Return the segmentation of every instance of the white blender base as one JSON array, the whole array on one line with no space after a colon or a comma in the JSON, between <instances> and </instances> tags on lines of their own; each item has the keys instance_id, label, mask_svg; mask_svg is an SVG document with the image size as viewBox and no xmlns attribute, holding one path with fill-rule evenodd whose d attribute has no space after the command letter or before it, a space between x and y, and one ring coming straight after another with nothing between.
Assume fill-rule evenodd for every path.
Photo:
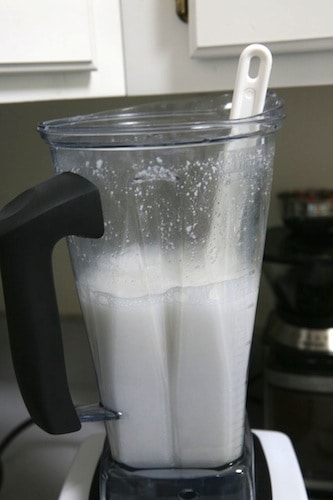
<instances>
[{"instance_id":1,"label":"white blender base","mask_svg":"<svg viewBox=\"0 0 333 500\"><path fill-rule=\"evenodd\" d=\"M274 431L255 430L251 430L259 439L266 458L270 476L272 491L272 496L273 500L308 500L308 498L299 464L291 441L288 436L282 433Z\"/></svg>"},{"instance_id":2,"label":"white blender base","mask_svg":"<svg viewBox=\"0 0 333 500\"><path fill-rule=\"evenodd\" d=\"M259 439L265 455L270 475L272 490L272 500L308 500L308 498L301 472L291 441L286 435L279 432L258 430L251 430ZM91 484L99 458L102 452L105 436L104 432L88 437L81 445L74 459L62 489L58 500L89 500L89 496Z\"/></svg>"}]
</instances>

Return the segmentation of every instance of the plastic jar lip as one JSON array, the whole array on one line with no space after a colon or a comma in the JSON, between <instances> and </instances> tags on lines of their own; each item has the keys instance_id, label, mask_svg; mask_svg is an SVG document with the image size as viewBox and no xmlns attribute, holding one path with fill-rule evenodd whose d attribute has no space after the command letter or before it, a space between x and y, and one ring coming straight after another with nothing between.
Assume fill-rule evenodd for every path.
<instances>
[{"instance_id":1,"label":"plastic jar lip","mask_svg":"<svg viewBox=\"0 0 333 500\"><path fill-rule=\"evenodd\" d=\"M100 148L166 146L196 143L200 144L227 140L255 135L266 135L279 129L284 118L283 101L274 92L268 92L264 112L253 117L237 120L229 120L232 98L232 93L226 93L153 102L132 107L92 114L47 121L38 124L37 129L44 140L52 146L81 148L86 147Z\"/></svg>"}]
</instances>

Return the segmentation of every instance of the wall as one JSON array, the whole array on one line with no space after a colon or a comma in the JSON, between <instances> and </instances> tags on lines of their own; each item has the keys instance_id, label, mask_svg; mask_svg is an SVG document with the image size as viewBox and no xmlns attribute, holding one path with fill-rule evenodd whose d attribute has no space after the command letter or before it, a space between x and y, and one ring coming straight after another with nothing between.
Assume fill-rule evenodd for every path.
<instances>
[{"instance_id":1,"label":"wall","mask_svg":"<svg viewBox=\"0 0 333 500\"><path fill-rule=\"evenodd\" d=\"M333 187L333 86L321 87L284 89L277 91L285 99L287 118L279 136L275 165L275 173L269 219L269 225L280 224L279 211L276 195L281 190L306 187ZM52 172L48 150L35 130L37 123L42 120L103 110L137 102L139 98L120 99L26 103L0 105L0 202L1 206L21 191L49 177ZM62 241L55 249L55 276L58 293L61 314L75 314L80 312L75 292L65 245ZM259 325L264 323L268 309L272 306L272 295L264 279L260 295L257 320ZM0 309L3 309L3 302L0 296Z\"/></svg>"}]
</instances>

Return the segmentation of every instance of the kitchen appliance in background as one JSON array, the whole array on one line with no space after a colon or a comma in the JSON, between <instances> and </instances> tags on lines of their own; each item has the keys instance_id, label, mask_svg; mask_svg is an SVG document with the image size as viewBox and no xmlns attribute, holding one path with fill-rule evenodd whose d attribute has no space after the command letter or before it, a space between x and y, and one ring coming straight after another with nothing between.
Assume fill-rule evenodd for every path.
<instances>
[{"instance_id":1,"label":"kitchen appliance in background","mask_svg":"<svg viewBox=\"0 0 333 500\"><path fill-rule=\"evenodd\" d=\"M265 428L281 430L290 436L294 444L311 498L332 498L333 492L332 472L333 468L333 276L332 191L313 190L280 194L285 226L268 229L264 257L264 271L275 293L276 307L270 317L265 334L267 353L265 364Z\"/></svg>"},{"instance_id":2,"label":"kitchen appliance in background","mask_svg":"<svg viewBox=\"0 0 333 500\"><path fill-rule=\"evenodd\" d=\"M153 498L253 500L305 498L304 486L291 450L279 462L275 433L272 446L265 446L268 457L275 454L267 469L259 441L255 439L246 424L245 405L247 371L259 282L272 174L276 132L281 126L284 105L275 93L268 93L263 113L247 118L230 120L231 95L227 94L150 104L113 112L41 123L38 130L50 146L56 177L24 193L1 210L0 255L8 321L15 369L25 402L35 422L49 432L59 434L79 430L81 421L105 420L107 437L100 467L100 494L102 499ZM68 241L78 292L92 350L101 398L100 405L74 408L67 386L57 308L52 280L51 253L55 242L66 234ZM273 473L276 468L283 477L293 474L287 491ZM269 485L269 469L274 480Z\"/></svg>"}]
</instances>

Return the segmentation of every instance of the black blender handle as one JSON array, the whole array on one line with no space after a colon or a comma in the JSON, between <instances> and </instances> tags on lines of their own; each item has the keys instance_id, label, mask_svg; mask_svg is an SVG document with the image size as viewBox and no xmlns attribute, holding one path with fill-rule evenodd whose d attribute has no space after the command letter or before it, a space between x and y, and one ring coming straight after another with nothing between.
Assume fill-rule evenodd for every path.
<instances>
[{"instance_id":1,"label":"black blender handle","mask_svg":"<svg viewBox=\"0 0 333 500\"><path fill-rule=\"evenodd\" d=\"M70 395L66 373L60 322L54 285L52 266L52 251L56 242L64 236L71 235L94 238L101 237L104 231L103 216L98 189L88 180L78 175L67 172L50 179L24 192L4 207L0 213L0 262L12 356L17 379L24 401L34 422L47 432L54 434L60 434L79 430L81 426Z\"/></svg>"}]
</instances>

